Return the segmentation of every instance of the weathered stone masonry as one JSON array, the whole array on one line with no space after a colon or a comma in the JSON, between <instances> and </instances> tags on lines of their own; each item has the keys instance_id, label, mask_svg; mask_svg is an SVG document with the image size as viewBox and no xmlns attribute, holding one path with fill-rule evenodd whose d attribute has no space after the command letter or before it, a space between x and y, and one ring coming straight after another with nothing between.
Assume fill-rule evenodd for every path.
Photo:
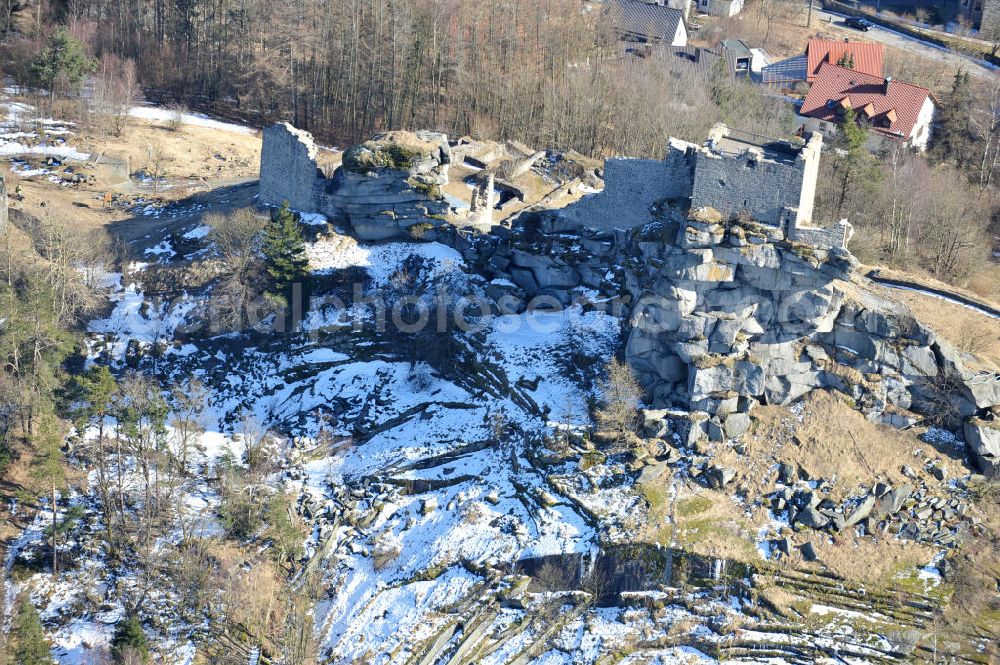
<instances>
[{"instance_id":1,"label":"weathered stone masonry","mask_svg":"<svg viewBox=\"0 0 1000 665\"><path fill-rule=\"evenodd\" d=\"M260 202L266 205L279 206L286 200L294 210L320 212L331 218L348 222L357 236L367 240L381 240L397 237L412 237L411 227L440 226L450 208L436 191L436 187L447 183L450 151L446 135L434 132L401 133L380 135L365 144L351 148L344 156L345 163L328 178L317 166L317 149L310 134L284 122L264 130L260 177ZM389 146L397 145L404 149L396 156L405 162L383 166L377 162L386 155L377 153L382 143ZM409 147L399 145L401 138Z\"/></svg>"},{"instance_id":2,"label":"weathered stone masonry","mask_svg":"<svg viewBox=\"0 0 1000 665\"><path fill-rule=\"evenodd\" d=\"M716 217L723 221L744 218L775 228L775 233L794 241L825 247L846 247L852 229L845 220L828 228L812 227L813 204L823 137L815 133L804 146L781 141L758 143L743 139L722 124L713 128L706 145L702 146L671 138L664 160L645 160L625 158L608 159L605 164L605 190L564 211L554 229L585 225L613 228L633 228L653 221L653 207L678 206L701 212L703 217Z\"/></svg>"},{"instance_id":3,"label":"weathered stone masonry","mask_svg":"<svg viewBox=\"0 0 1000 665\"><path fill-rule=\"evenodd\" d=\"M280 123L264 130L261 156L260 179L260 202L266 205L279 206L286 200L293 209L305 211L317 211L316 183L322 176L316 164L317 149L309 133L295 128L287 123Z\"/></svg>"}]
</instances>

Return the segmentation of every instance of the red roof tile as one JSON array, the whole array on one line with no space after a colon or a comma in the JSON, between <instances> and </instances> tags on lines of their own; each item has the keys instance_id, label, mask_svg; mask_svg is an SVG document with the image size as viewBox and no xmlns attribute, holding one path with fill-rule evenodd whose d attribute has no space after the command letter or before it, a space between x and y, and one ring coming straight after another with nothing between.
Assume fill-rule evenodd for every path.
<instances>
[{"instance_id":1,"label":"red roof tile","mask_svg":"<svg viewBox=\"0 0 1000 665\"><path fill-rule=\"evenodd\" d=\"M897 138L910 138L922 107L928 97L934 100L929 90L903 82L893 80L887 85L884 79L835 65L824 63L810 89L800 111L801 115L835 123L840 122L842 115L837 109L855 108L859 115L865 114L871 122L871 129L880 133Z\"/></svg>"},{"instance_id":2,"label":"red roof tile","mask_svg":"<svg viewBox=\"0 0 1000 665\"><path fill-rule=\"evenodd\" d=\"M882 77L883 73L883 45L878 43L856 42L814 39L809 41L806 49L807 59L807 80L812 83L823 63L838 64L843 56L853 57L853 65L852 69L872 76Z\"/></svg>"}]
</instances>

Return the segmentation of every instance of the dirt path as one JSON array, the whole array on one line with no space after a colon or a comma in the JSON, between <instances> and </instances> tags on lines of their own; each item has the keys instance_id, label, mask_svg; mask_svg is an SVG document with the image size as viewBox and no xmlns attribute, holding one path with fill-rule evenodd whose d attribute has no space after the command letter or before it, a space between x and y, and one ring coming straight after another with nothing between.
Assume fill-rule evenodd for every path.
<instances>
[{"instance_id":1,"label":"dirt path","mask_svg":"<svg viewBox=\"0 0 1000 665\"><path fill-rule=\"evenodd\" d=\"M110 223L108 229L112 236L122 240L127 246L131 255L141 259L145 250L156 245L171 234L190 230L198 225L206 213L225 213L240 208L254 205L258 191L257 179L233 179L215 181L211 190L194 194L169 205L157 216L138 216Z\"/></svg>"}]
</instances>

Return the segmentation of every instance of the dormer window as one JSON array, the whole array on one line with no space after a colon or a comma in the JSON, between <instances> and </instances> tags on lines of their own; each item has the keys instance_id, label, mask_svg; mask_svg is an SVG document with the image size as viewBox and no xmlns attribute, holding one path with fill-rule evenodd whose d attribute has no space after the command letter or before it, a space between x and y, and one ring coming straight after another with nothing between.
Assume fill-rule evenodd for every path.
<instances>
[{"instance_id":1,"label":"dormer window","mask_svg":"<svg viewBox=\"0 0 1000 665\"><path fill-rule=\"evenodd\" d=\"M836 110L836 114L839 116L843 116L847 113L845 112L853 107L849 98L845 96L845 97L836 102L834 106Z\"/></svg>"}]
</instances>

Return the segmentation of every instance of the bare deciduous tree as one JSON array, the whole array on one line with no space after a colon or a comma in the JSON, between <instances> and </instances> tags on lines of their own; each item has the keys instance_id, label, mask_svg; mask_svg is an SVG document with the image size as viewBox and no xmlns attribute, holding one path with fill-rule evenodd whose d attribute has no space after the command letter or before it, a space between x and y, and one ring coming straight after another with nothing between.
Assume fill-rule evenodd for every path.
<instances>
[{"instance_id":1,"label":"bare deciduous tree","mask_svg":"<svg viewBox=\"0 0 1000 665\"><path fill-rule=\"evenodd\" d=\"M137 69L134 61L128 58L124 59L110 53L105 53L100 60L95 81L91 110L101 128L112 136L121 136L127 129L130 111L141 95Z\"/></svg>"},{"instance_id":2,"label":"bare deciduous tree","mask_svg":"<svg viewBox=\"0 0 1000 665\"><path fill-rule=\"evenodd\" d=\"M606 376L598 383L601 397L601 405L596 412L597 424L602 432L612 436L620 446L636 428L638 423L638 409L644 393L634 376L630 367L625 363L613 358L606 367Z\"/></svg>"},{"instance_id":3,"label":"bare deciduous tree","mask_svg":"<svg viewBox=\"0 0 1000 665\"><path fill-rule=\"evenodd\" d=\"M266 219L258 216L250 209L240 209L228 215L207 215L203 222L212 228L210 239L214 242L221 264L222 275L215 300L215 310L222 327L238 329L250 321L254 301L259 298L264 289L264 272L261 251L261 232L267 223Z\"/></svg>"}]
</instances>

